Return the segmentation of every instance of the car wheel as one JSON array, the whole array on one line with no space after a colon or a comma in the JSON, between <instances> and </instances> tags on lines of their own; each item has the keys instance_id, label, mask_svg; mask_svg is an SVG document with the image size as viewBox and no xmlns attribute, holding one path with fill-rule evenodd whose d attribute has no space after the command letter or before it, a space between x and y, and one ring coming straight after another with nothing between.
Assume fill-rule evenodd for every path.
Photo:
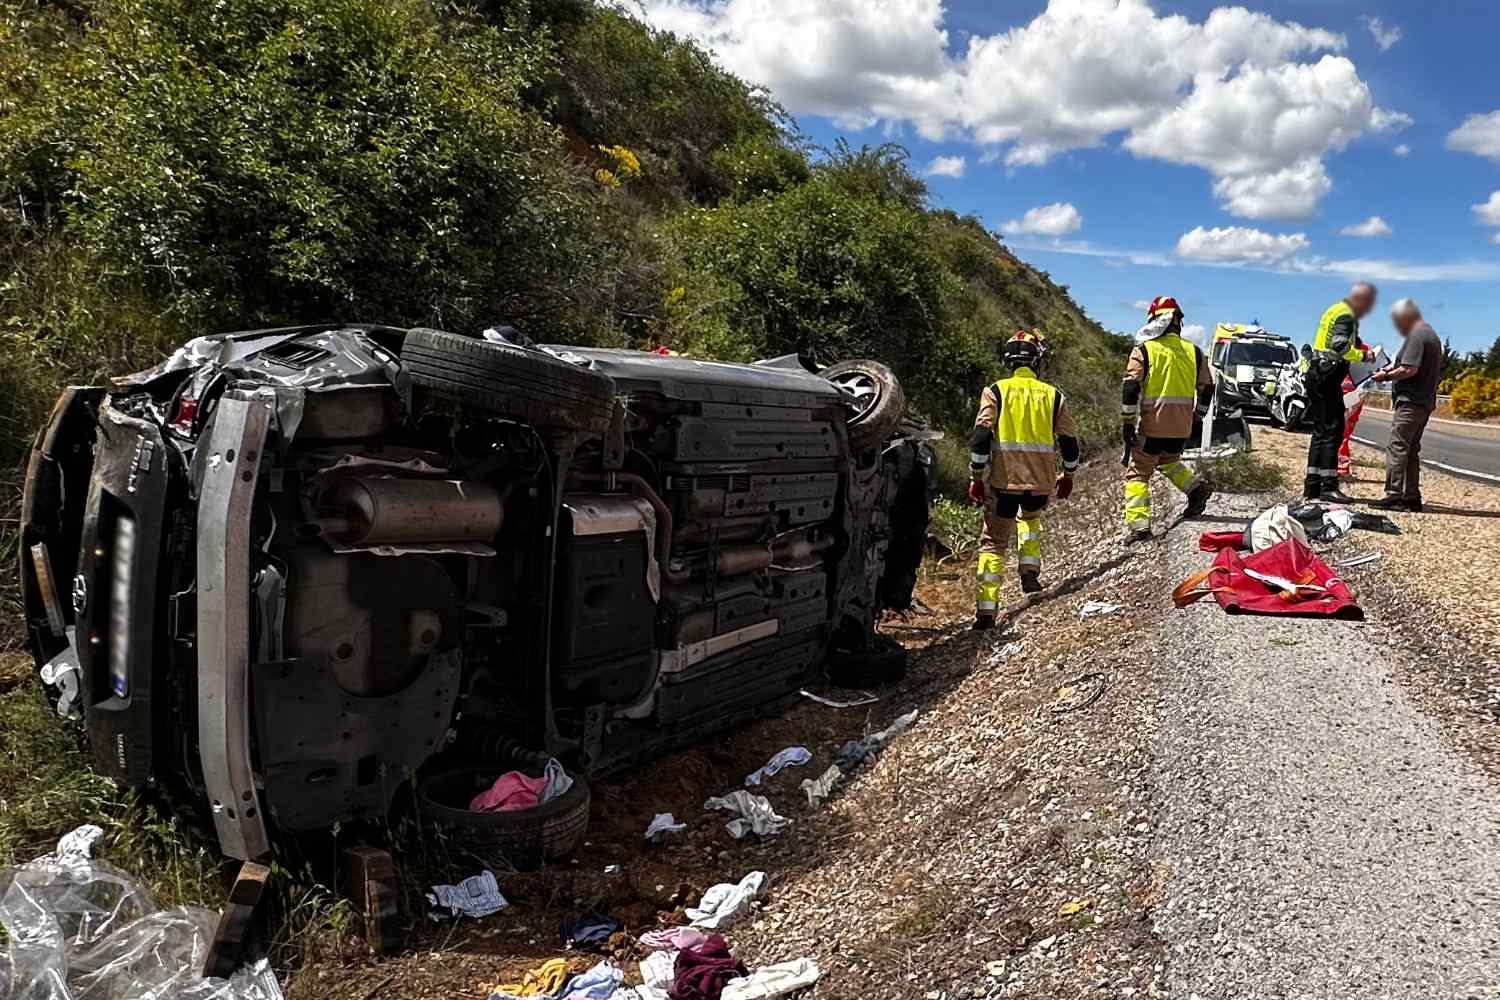
<instances>
[{"instance_id":1,"label":"car wheel","mask_svg":"<svg viewBox=\"0 0 1500 1000\"><path fill-rule=\"evenodd\" d=\"M893 683L905 677L909 659L904 648L888 636L876 634L871 637L870 648L864 651L832 650L828 655L826 670L829 680L836 685L843 687L859 687Z\"/></svg>"},{"instance_id":2,"label":"car wheel","mask_svg":"<svg viewBox=\"0 0 1500 1000\"><path fill-rule=\"evenodd\" d=\"M609 426L615 395L614 382L608 376L570 363L545 352L418 327L407 332L401 351L401 363L412 386L432 395L475 406L495 414L540 426L601 433Z\"/></svg>"},{"instance_id":3,"label":"car wheel","mask_svg":"<svg viewBox=\"0 0 1500 1000\"><path fill-rule=\"evenodd\" d=\"M461 839L476 853L493 852L503 855L518 870L539 868L545 861L566 857L580 845L587 829L591 797L587 782L576 775L569 790L554 800L531 808L496 812L474 812L467 809L474 796L489 788L502 771L504 766L465 766L437 773L419 783L416 800L421 815Z\"/></svg>"},{"instance_id":4,"label":"car wheel","mask_svg":"<svg viewBox=\"0 0 1500 1000\"><path fill-rule=\"evenodd\" d=\"M858 408L847 422L850 443L853 450L860 451L883 443L896 428L904 413L906 403L903 389L892 371L885 365L870 360L851 360L830 366L821 373L823 377L845 391L855 402Z\"/></svg>"}]
</instances>

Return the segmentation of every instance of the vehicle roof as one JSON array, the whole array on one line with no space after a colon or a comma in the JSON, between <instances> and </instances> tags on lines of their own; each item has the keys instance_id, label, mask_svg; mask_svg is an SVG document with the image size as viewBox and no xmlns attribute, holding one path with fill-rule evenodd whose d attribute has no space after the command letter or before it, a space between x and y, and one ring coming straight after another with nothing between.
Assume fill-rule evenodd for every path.
<instances>
[{"instance_id":1,"label":"vehicle roof","mask_svg":"<svg viewBox=\"0 0 1500 1000\"><path fill-rule=\"evenodd\" d=\"M718 387L723 386L768 391L791 392L843 399L843 393L830 382L813 373L780 367L700 360L677 355L663 355L624 349L582 348L565 345L546 345L547 349L565 356L576 356L587 360L591 368L612 377L622 389L647 389L677 395L672 386Z\"/></svg>"}]
</instances>

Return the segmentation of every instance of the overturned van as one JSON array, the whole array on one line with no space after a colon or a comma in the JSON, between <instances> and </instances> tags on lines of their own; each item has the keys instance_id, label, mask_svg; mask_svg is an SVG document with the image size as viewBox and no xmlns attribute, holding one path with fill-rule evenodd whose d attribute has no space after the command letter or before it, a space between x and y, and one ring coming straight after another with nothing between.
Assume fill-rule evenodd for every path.
<instances>
[{"instance_id":1,"label":"overturned van","mask_svg":"<svg viewBox=\"0 0 1500 1000\"><path fill-rule=\"evenodd\" d=\"M81 718L98 768L123 785L171 784L204 803L226 855L257 858L275 835L385 814L402 783L453 763L526 763L557 757L582 774L613 770L779 707L830 664L881 665L901 656L873 632L881 609L908 605L928 521L925 431L904 418L902 388L883 365L855 360L815 373L794 358L743 366L627 351L537 347L425 329L332 325L235 333L192 340L154 370L63 393L32 451L23 498L21 574L32 653L60 715Z\"/></svg>"}]
</instances>

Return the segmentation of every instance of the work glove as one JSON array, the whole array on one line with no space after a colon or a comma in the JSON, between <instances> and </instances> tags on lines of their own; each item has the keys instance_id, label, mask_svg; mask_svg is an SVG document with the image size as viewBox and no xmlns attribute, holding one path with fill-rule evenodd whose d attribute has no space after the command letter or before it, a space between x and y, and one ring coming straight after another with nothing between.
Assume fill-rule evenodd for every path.
<instances>
[{"instance_id":1,"label":"work glove","mask_svg":"<svg viewBox=\"0 0 1500 1000\"><path fill-rule=\"evenodd\" d=\"M971 504L975 506L984 506L986 499L985 487L983 483L978 481L971 481L968 488L968 498Z\"/></svg>"},{"instance_id":2,"label":"work glove","mask_svg":"<svg viewBox=\"0 0 1500 1000\"><path fill-rule=\"evenodd\" d=\"M1055 488L1055 496L1060 501L1065 501L1070 497L1074 486L1074 479L1069 473L1063 473L1057 478Z\"/></svg>"}]
</instances>

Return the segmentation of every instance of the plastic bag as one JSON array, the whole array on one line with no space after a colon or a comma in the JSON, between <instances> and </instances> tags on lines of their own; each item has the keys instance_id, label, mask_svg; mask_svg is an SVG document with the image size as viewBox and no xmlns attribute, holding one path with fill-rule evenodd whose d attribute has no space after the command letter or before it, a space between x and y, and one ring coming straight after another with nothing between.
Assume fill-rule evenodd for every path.
<instances>
[{"instance_id":1,"label":"plastic bag","mask_svg":"<svg viewBox=\"0 0 1500 1000\"><path fill-rule=\"evenodd\" d=\"M4 949L0 956L0 1000L280 1000L280 991L263 968L242 970L229 980L202 977L201 971L216 924L216 915L199 908L158 909L144 887L123 872L88 855L94 837L79 837L84 828L63 838L58 851L18 867L0 871L0 920Z\"/></svg>"}]
</instances>

